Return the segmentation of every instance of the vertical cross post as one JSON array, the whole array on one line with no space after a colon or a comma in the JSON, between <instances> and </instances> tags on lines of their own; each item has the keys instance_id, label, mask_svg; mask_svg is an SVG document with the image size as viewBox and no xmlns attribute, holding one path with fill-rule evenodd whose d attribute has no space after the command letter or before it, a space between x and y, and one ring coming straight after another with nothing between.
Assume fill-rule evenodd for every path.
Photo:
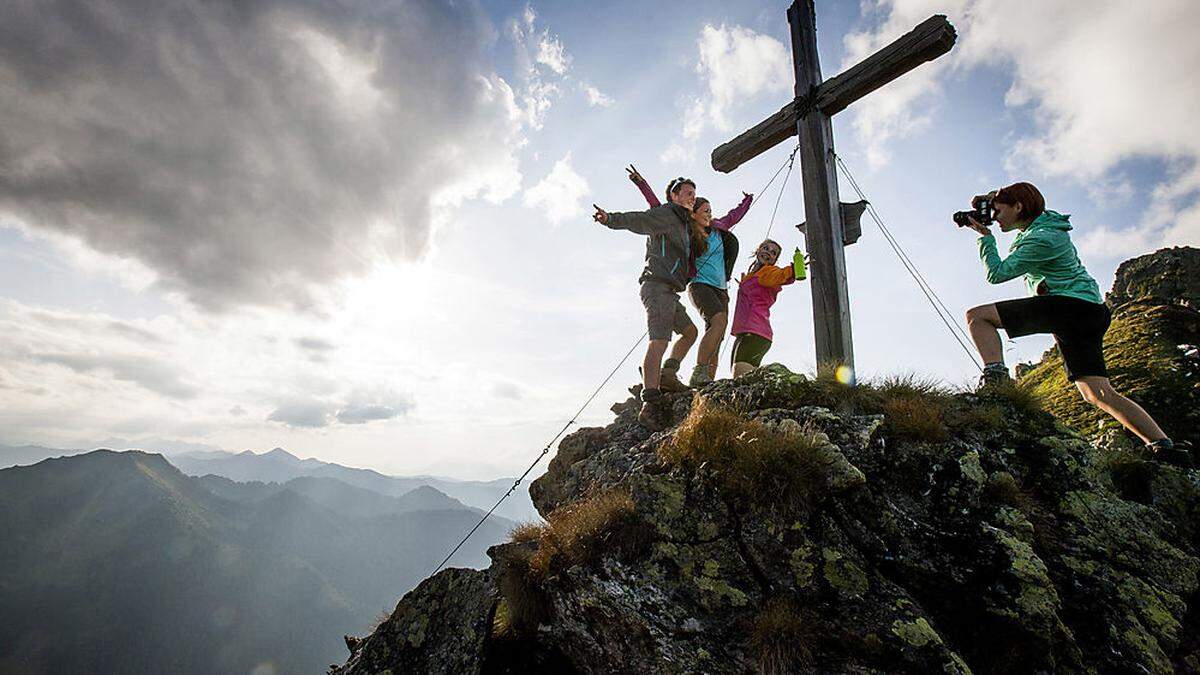
<instances>
[{"instance_id":1,"label":"vertical cross post","mask_svg":"<svg viewBox=\"0 0 1200 675\"><path fill-rule=\"evenodd\" d=\"M812 287L815 344L818 367L833 365L847 365L853 374L854 360L850 313L836 170L832 151L833 147L831 117L814 106L816 90L823 82L818 58L813 0L795 0L788 11L796 82L795 97L805 103L797 116L806 222L806 242L812 264L810 279Z\"/></svg>"}]
</instances>

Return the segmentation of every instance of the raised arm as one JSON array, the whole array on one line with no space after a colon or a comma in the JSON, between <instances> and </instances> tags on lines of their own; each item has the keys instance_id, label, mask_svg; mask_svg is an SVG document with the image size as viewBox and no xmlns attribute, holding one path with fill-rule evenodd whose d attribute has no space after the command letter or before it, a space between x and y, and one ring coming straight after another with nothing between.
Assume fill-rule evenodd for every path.
<instances>
[{"instance_id":1,"label":"raised arm","mask_svg":"<svg viewBox=\"0 0 1200 675\"><path fill-rule=\"evenodd\" d=\"M744 197L741 203L721 218L715 219L711 222L711 226L717 229L728 231L732 229L744 216L750 207L754 196L748 193L743 193Z\"/></svg>"},{"instance_id":2,"label":"raised arm","mask_svg":"<svg viewBox=\"0 0 1200 675\"><path fill-rule=\"evenodd\" d=\"M661 205L661 203L648 183L636 168L632 164L625 169L629 175L629 179L637 186L651 208L656 207Z\"/></svg>"}]
</instances>

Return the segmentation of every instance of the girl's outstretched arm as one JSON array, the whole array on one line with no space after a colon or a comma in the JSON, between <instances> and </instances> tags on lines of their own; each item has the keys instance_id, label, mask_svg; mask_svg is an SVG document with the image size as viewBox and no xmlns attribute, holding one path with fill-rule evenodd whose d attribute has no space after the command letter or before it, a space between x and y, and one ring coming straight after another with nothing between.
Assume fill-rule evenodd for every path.
<instances>
[{"instance_id":1,"label":"girl's outstretched arm","mask_svg":"<svg viewBox=\"0 0 1200 675\"><path fill-rule=\"evenodd\" d=\"M728 231L732 229L744 216L750 207L753 200L753 195L744 192L744 197L740 204L734 208L721 218L715 219L711 222L711 226L717 229Z\"/></svg>"},{"instance_id":2,"label":"girl's outstretched arm","mask_svg":"<svg viewBox=\"0 0 1200 675\"><path fill-rule=\"evenodd\" d=\"M765 266L758 271L758 280L759 284L765 287L779 287L793 283L796 279L793 267L790 263L788 266L782 268L773 265Z\"/></svg>"}]
</instances>

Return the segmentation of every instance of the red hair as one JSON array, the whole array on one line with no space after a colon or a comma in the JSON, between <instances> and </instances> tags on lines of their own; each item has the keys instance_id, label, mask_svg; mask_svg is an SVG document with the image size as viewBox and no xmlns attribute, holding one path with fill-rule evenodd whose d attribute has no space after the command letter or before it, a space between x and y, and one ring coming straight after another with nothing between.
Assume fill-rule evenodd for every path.
<instances>
[{"instance_id":1,"label":"red hair","mask_svg":"<svg viewBox=\"0 0 1200 675\"><path fill-rule=\"evenodd\" d=\"M1045 211L1045 200L1038 188L1027 182L1019 182L1000 189L994 198L994 202L1012 205L1020 204L1022 208L1020 216L1021 220L1032 221Z\"/></svg>"}]
</instances>

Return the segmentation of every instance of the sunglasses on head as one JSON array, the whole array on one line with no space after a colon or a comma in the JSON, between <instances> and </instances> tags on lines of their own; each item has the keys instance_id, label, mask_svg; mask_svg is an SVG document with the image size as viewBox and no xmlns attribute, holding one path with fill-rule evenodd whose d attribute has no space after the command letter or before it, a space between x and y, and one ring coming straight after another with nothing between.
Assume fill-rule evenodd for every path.
<instances>
[{"instance_id":1,"label":"sunglasses on head","mask_svg":"<svg viewBox=\"0 0 1200 675\"><path fill-rule=\"evenodd\" d=\"M687 178L681 176L674 179L669 183L668 190L670 192L674 192L676 187L684 183L689 183L694 184L694 182Z\"/></svg>"}]
</instances>

